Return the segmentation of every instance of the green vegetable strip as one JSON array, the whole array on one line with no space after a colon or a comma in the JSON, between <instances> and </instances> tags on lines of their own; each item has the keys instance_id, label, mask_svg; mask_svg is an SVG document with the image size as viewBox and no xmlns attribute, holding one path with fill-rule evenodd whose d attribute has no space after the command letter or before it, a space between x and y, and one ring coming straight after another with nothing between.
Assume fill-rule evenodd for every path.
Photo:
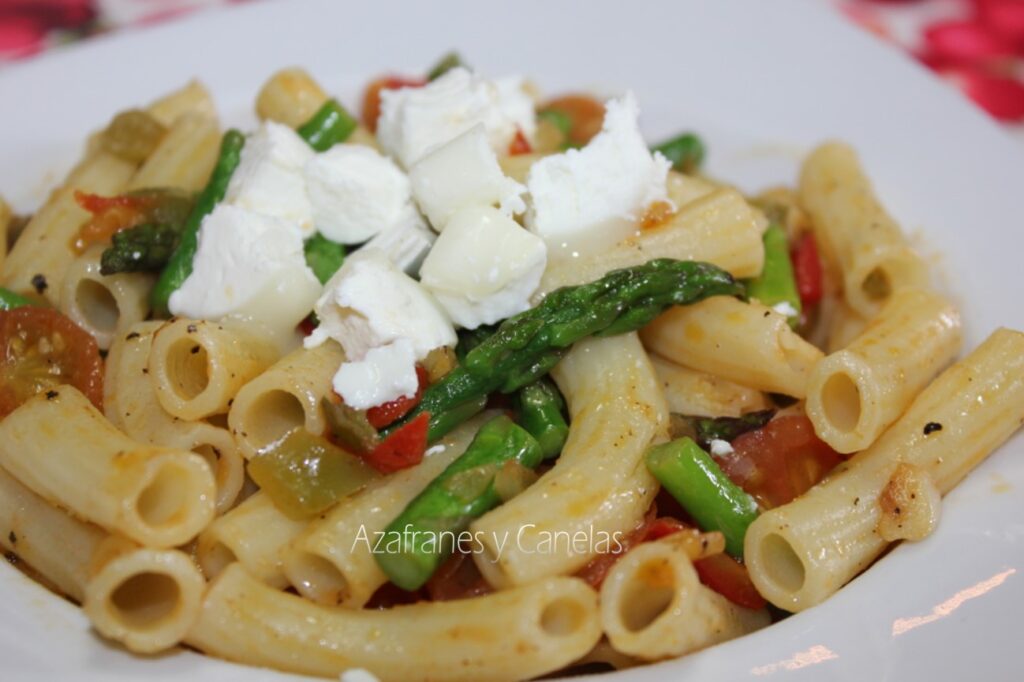
<instances>
[{"instance_id":1,"label":"green vegetable strip","mask_svg":"<svg viewBox=\"0 0 1024 682\"><path fill-rule=\"evenodd\" d=\"M691 173L699 169L705 156L705 148L703 143L697 135L692 133L684 133L653 147L652 151L659 152L671 162L674 170L686 173Z\"/></svg>"},{"instance_id":2,"label":"green vegetable strip","mask_svg":"<svg viewBox=\"0 0 1024 682\"><path fill-rule=\"evenodd\" d=\"M464 403L444 412L431 415L428 431L428 442L435 442L461 424L484 410L487 403L487 396L485 395L474 400Z\"/></svg>"},{"instance_id":3,"label":"green vegetable strip","mask_svg":"<svg viewBox=\"0 0 1024 682\"><path fill-rule=\"evenodd\" d=\"M572 129L572 120L570 116L564 112L554 109L547 109L538 112L536 117L540 120L546 120L552 124L558 131L562 133L563 138L568 139L570 133Z\"/></svg>"},{"instance_id":4,"label":"green vegetable strip","mask_svg":"<svg viewBox=\"0 0 1024 682\"><path fill-rule=\"evenodd\" d=\"M433 81L440 77L449 71L454 68L466 66L458 53L453 51L446 54L429 70L427 77L428 81Z\"/></svg>"},{"instance_id":5,"label":"green vegetable strip","mask_svg":"<svg viewBox=\"0 0 1024 682\"><path fill-rule=\"evenodd\" d=\"M781 226L772 223L763 235L765 254L764 266L760 276L747 282L748 296L770 307L787 302L797 314L788 316L789 325L796 327L800 321L801 304L789 251L786 235Z\"/></svg>"},{"instance_id":6,"label":"green vegetable strip","mask_svg":"<svg viewBox=\"0 0 1024 682\"><path fill-rule=\"evenodd\" d=\"M226 132L222 139L219 156L210 178L189 215L181 234L180 242L168 261L151 293L151 302L155 315L160 316L168 314L168 302L172 293L179 288L192 272L193 259L198 246L198 234L200 225L204 217L223 199L232 175L239 162L245 139L241 132L233 129Z\"/></svg>"},{"instance_id":7,"label":"green vegetable strip","mask_svg":"<svg viewBox=\"0 0 1024 682\"><path fill-rule=\"evenodd\" d=\"M514 461L528 468L535 468L543 458L540 447L532 436L506 416L499 416L487 422L480 430L468 448L419 494L385 530L381 552L374 553L378 565L393 583L405 590L415 590L425 584L438 568L452 554L458 534L467 529L471 521L500 504L500 498L494 487L494 478L505 463Z\"/></svg>"},{"instance_id":8,"label":"green vegetable strip","mask_svg":"<svg viewBox=\"0 0 1024 682\"><path fill-rule=\"evenodd\" d=\"M747 528L759 515L756 501L727 477L710 456L691 439L681 438L665 444L651 447L646 454L647 468L695 520L704 531L721 531L725 538L727 553L737 557L743 557L743 543Z\"/></svg>"},{"instance_id":9,"label":"green vegetable strip","mask_svg":"<svg viewBox=\"0 0 1024 682\"><path fill-rule=\"evenodd\" d=\"M497 390L509 393L546 375L576 341L592 335L607 336L633 331L645 325L669 306L691 304L715 295L740 295L744 288L726 272L708 263L659 259L638 266L616 270L591 283L559 289L549 294L538 306L505 320L492 335L466 354L463 364L424 391L423 399L405 420L411 419L423 411L438 415Z\"/></svg>"},{"instance_id":10,"label":"green vegetable strip","mask_svg":"<svg viewBox=\"0 0 1024 682\"><path fill-rule=\"evenodd\" d=\"M347 139L357 127L357 122L344 108L341 104L334 99L330 99L305 123L297 129L297 134L311 146L316 152L322 152Z\"/></svg>"},{"instance_id":11,"label":"green vegetable strip","mask_svg":"<svg viewBox=\"0 0 1024 682\"><path fill-rule=\"evenodd\" d=\"M545 459L551 459L559 455L568 436L569 426L563 414L565 407L564 399L552 382L545 377L522 388L518 394L520 424L538 441Z\"/></svg>"},{"instance_id":12,"label":"green vegetable strip","mask_svg":"<svg viewBox=\"0 0 1024 682\"><path fill-rule=\"evenodd\" d=\"M26 306L35 305L30 299L5 288L0 288L0 311L9 310L20 307Z\"/></svg>"},{"instance_id":13,"label":"green vegetable strip","mask_svg":"<svg viewBox=\"0 0 1024 682\"><path fill-rule=\"evenodd\" d=\"M304 243L304 252L306 262L321 284L325 284L340 268L345 258L345 247L341 244L330 240L320 234L316 233Z\"/></svg>"},{"instance_id":14,"label":"green vegetable strip","mask_svg":"<svg viewBox=\"0 0 1024 682\"><path fill-rule=\"evenodd\" d=\"M695 424L696 440L702 447L709 447L711 440L722 440L730 442L742 434L761 428L767 424L775 414L775 410L769 409L749 413L735 418L730 417L710 418L693 418Z\"/></svg>"}]
</instances>

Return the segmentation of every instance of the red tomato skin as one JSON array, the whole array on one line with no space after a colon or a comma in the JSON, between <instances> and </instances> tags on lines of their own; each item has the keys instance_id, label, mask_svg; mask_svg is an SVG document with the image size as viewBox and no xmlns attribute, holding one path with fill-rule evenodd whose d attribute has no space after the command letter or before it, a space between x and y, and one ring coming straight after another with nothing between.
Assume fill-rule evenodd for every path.
<instances>
[{"instance_id":1,"label":"red tomato skin","mask_svg":"<svg viewBox=\"0 0 1024 682\"><path fill-rule=\"evenodd\" d=\"M746 433L732 441L733 453L715 459L725 473L738 485L757 499L762 508L768 509L785 504L800 496L824 478L843 458L817 437L808 417L795 415L776 418L760 429Z\"/></svg>"},{"instance_id":2,"label":"red tomato skin","mask_svg":"<svg viewBox=\"0 0 1024 682\"><path fill-rule=\"evenodd\" d=\"M532 153L532 148L529 142L526 138L521 129L517 129L516 134L509 146L508 154L512 156L526 154Z\"/></svg>"},{"instance_id":3,"label":"red tomato skin","mask_svg":"<svg viewBox=\"0 0 1024 682\"><path fill-rule=\"evenodd\" d=\"M427 438L430 415L425 412L400 427L370 452L364 455L364 459L379 472L387 474L414 466L421 462L427 446Z\"/></svg>"},{"instance_id":4,"label":"red tomato skin","mask_svg":"<svg viewBox=\"0 0 1024 682\"><path fill-rule=\"evenodd\" d=\"M390 75L381 77L371 82L367 87L363 97L361 120L364 126L372 132L376 132L377 124L381 109L381 91L406 87L422 87L427 81L423 78L414 78Z\"/></svg>"},{"instance_id":5,"label":"red tomato skin","mask_svg":"<svg viewBox=\"0 0 1024 682\"><path fill-rule=\"evenodd\" d=\"M404 396L367 410L367 418L371 425L378 430L386 427L404 416L416 406L421 400L423 391L428 382L428 377L425 369L417 364L416 371L418 381L417 392L412 396Z\"/></svg>"},{"instance_id":6,"label":"red tomato skin","mask_svg":"<svg viewBox=\"0 0 1024 682\"><path fill-rule=\"evenodd\" d=\"M815 237L812 232L805 232L799 239L791 255L799 295L804 308L810 308L818 304L823 296L823 268Z\"/></svg>"},{"instance_id":7,"label":"red tomato skin","mask_svg":"<svg viewBox=\"0 0 1024 682\"><path fill-rule=\"evenodd\" d=\"M720 594L737 605L752 609L760 609L765 607L767 602L760 594L752 582L744 565L726 554L719 554L695 561L694 566L702 583Z\"/></svg>"}]
</instances>

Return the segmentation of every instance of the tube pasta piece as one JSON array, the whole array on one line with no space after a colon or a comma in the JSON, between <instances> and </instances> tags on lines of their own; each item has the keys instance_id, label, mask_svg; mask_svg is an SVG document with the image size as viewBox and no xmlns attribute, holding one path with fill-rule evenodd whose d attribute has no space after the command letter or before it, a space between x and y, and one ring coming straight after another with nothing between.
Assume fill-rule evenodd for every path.
<instances>
[{"instance_id":1,"label":"tube pasta piece","mask_svg":"<svg viewBox=\"0 0 1024 682\"><path fill-rule=\"evenodd\" d=\"M154 385L148 374L148 363L153 335L164 324L159 321L140 322L116 337L107 357L104 387L104 411L108 419L131 438L156 445L192 451L204 458L212 470L216 486L215 508L218 513L228 511L238 496L244 480L244 461L232 435L226 429L201 421L186 421L170 416L159 403Z\"/></svg>"},{"instance_id":2,"label":"tube pasta piece","mask_svg":"<svg viewBox=\"0 0 1024 682\"><path fill-rule=\"evenodd\" d=\"M83 609L98 631L106 637L123 643L129 650L139 653L154 653L173 647L181 641L198 617L206 584L199 570L186 554L178 550L141 547L120 537L110 536L97 549L93 561L93 574L86 585Z\"/></svg>"},{"instance_id":3,"label":"tube pasta piece","mask_svg":"<svg viewBox=\"0 0 1024 682\"><path fill-rule=\"evenodd\" d=\"M869 324L869 320L861 316L842 301L838 301L831 312L831 318L828 324L827 347L827 353L832 354L847 347L852 341L862 334Z\"/></svg>"},{"instance_id":4,"label":"tube pasta piece","mask_svg":"<svg viewBox=\"0 0 1024 682\"><path fill-rule=\"evenodd\" d=\"M811 217L817 234L832 260L838 264L842 274L845 298L850 307L865 317L872 317L894 292L907 288L925 288L928 284L928 273L925 263L909 246L899 227L879 202L852 149L845 144L833 142L819 146L804 160L799 185L799 196L802 204Z\"/></svg>"},{"instance_id":5,"label":"tube pasta piece","mask_svg":"<svg viewBox=\"0 0 1024 682\"><path fill-rule=\"evenodd\" d=\"M60 309L72 320L95 338L99 347L104 350L109 349L115 336L122 333L133 325L145 319L149 312L148 294L155 280L152 275L145 273L123 273L107 276L100 273L100 260L103 249L98 247L89 250L76 259L65 274L60 300Z\"/></svg>"},{"instance_id":6,"label":"tube pasta piece","mask_svg":"<svg viewBox=\"0 0 1024 682\"><path fill-rule=\"evenodd\" d=\"M22 484L0 467L0 546L16 555L53 584L59 591L78 602L83 601L91 559L96 549L107 535L101 528L73 517L48 502Z\"/></svg>"},{"instance_id":7,"label":"tube pasta piece","mask_svg":"<svg viewBox=\"0 0 1024 682\"><path fill-rule=\"evenodd\" d=\"M938 524L941 507L941 494L928 473L915 465L900 463L896 468L879 497L881 513L877 528L879 535L887 542L902 540L920 540L930 535Z\"/></svg>"},{"instance_id":8,"label":"tube pasta piece","mask_svg":"<svg viewBox=\"0 0 1024 682\"><path fill-rule=\"evenodd\" d=\"M723 187L703 178L684 174L677 171L669 171L666 183L667 194L668 200L673 203L678 211L689 204L714 192Z\"/></svg>"},{"instance_id":9,"label":"tube pasta piece","mask_svg":"<svg viewBox=\"0 0 1024 682\"><path fill-rule=\"evenodd\" d=\"M919 394L904 414L872 446L841 465L827 479L791 503L765 512L749 527L745 542L745 557L750 576L761 594L777 606L799 612L826 599L878 557L888 544L878 531L883 509L879 499L900 463L912 465L928 475L941 495L950 491L962 478L1019 428L1024 408L1024 333L1000 328L969 355L944 372Z\"/></svg>"},{"instance_id":10,"label":"tube pasta piece","mask_svg":"<svg viewBox=\"0 0 1024 682\"><path fill-rule=\"evenodd\" d=\"M623 241L603 252L550 263L540 283L535 299L560 287L594 281L612 270L639 265L658 258L705 261L721 267L737 278L756 276L762 270L764 255L762 233L766 225L763 215L748 204L739 193L731 189L721 189L688 203L669 221Z\"/></svg>"},{"instance_id":11,"label":"tube pasta piece","mask_svg":"<svg viewBox=\"0 0 1024 682\"><path fill-rule=\"evenodd\" d=\"M388 581L376 562L373 550L381 533L421 491L453 461L465 451L481 424L495 414L486 413L462 425L429 450L423 461L416 466L396 473L343 500L322 518L314 521L293 541L284 555L284 572L289 582L304 596L318 603L356 608L362 607L379 587Z\"/></svg>"},{"instance_id":12,"label":"tube pasta piece","mask_svg":"<svg viewBox=\"0 0 1024 682\"><path fill-rule=\"evenodd\" d=\"M644 515L659 487L642 460L649 443L667 437L668 411L655 373L635 333L600 339L592 338L577 342L552 373L569 406L571 425L568 439L555 466L521 494L475 521L470 528L483 547L473 557L481 572L490 584L502 587L522 585L544 577L574 572L602 550L600 540L630 531Z\"/></svg>"},{"instance_id":13,"label":"tube pasta piece","mask_svg":"<svg viewBox=\"0 0 1024 682\"><path fill-rule=\"evenodd\" d=\"M353 668L367 669L384 682L440 679L472 682L529 679L561 668L588 652L601 637L596 593L580 579L565 577L548 578L522 587L472 599L401 606L386 610L331 609L270 588L249 576L239 565L230 566L214 581L205 597L201 615L186 641L202 650L231 660L305 674L336 678L341 672Z\"/></svg>"},{"instance_id":14,"label":"tube pasta piece","mask_svg":"<svg viewBox=\"0 0 1024 682\"><path fill-rule=\"evenodd\" d=\"M650 359L664 392L670 412L683 415L713 417L738 417L747 412L761 410L771 406L762 392L707 373L680 365L653 354Z\"/></svg>"},{"instance_id":15,"label":"tube pasta piece","mask_svg":"<svg viewBox=\"0 0 1024 682\"><path fill-rule=\"evenodd\" d=\"M617 671L635 667L644 663L642 660L622 653L615 649L606 638L602 638L586 655L571 664L568 668L571 670L592 664L601 664L608 666Z\"/></svg>"},{"instance_id":16,"label":"tube pasta piece","mask_svg":"<svg viewBox=\"0 0 1024 682\"><path fill-rule=\"evenodd\" d=\"M146 111L166 127L171 127L182 116L188 114L199 114L215 119L217 115L215 106L212 97L206 87L199 80L192 80L184 86L161 97L147 106Z\"/></svg>"},{"instance_id":17,"label":"tube pasta piece","mask_svg":"<svg viewBox=\"0 0 1024 682\"><path fill-rule=\"evenodd\" d=\"M77 389L71 386L62 386L32 398L0 422L0 465L26 486L51 503L60 505L80 517L148 546L165 547L183 544L196 535L213 517L215 488L212 474L202 458L192 453L142 444L132 440L112 426Z\"/></svg>"},{"instance_id":18,"label":"tube pasta piece","mask_svg":"<svg viewBox=\"0 0 1024 682\"><path fill-rule=\"evenodd\" d=\"M332 393L331 378L344 360L344 354L337 342L329 341L313 349L299 349L286 356L240 389L234 399L228 415L229 427L246 459L253 457L265 446L279 439L289 431L300 426L315 435L323 434L328 427L320 400Z\"/></svg>"},{"instance_id":19,"label":"tube pasta piece","mask_svg":"<svg viewBox=\"0 0 1024 682\"><path fill-rule=\"evenodd\" d=\"M283 69L272 75L261 88L256 98L256 112L260 120L270 120L279 122L292 128L297 128L312 118L328 99L327 94L305 69L295 67Z\"/></svg>"},{"instance_id":20,"label":"tube pasta piece","mask_svg":"<svg viewBox=\"0 0 1024 682\"><path fill-rule=\"evenodd\" d=\"M72 244L74 237L89 214L77 204L74 195L76 191L112 196L121 192L136 169L135 165L106 152L98 152L87 157L70 174L64 183L32 218L15 244L0 270L0 284L19 293L33 289L33 277L44 285L41 292L52 303L58 306L65 276L78 255Z\"/></svg>"},{"instance_id":21,"label":"tube pasta piece","mask_svg":"<svg viewBox=\"0 0 1024 682\"><path fill-rule=\"evenodd\" d=\"M308 525L308 521L293 520L278 509L266 494L258 492L211 523L199 536L196 548L196 557L206 576L211 579L216 577L231 563L238 562L256 579L276 589L286 587L288 582L283 572L283 555L288 546Z\"/></svg>"},{"instance_id":22,"label":"tube pasta piece","mask_svg":"<svg viewBox=\"0 0 1024 682\"><path fill-rule=\"evenodd\" d=\"M600 596L602 626L611 644L618 651L647 661L679 656L746 634L769 625L770 619L766 609L755 610L737 606L718 593L702 585L686 549L678 544L677 533L657 541L643 544L631 550L613 566L601 587Z\"/></svg>"},{"instance_id":23,"label":"tube pasta piece","mask_svg":"<svg viewBox=\"0 0 1024 682\"><path fill-rule=\"evenodd\" d=\"M816 365L808 382L806 411L818 436L838 452L851 453L867 448L903 412L920 390L954 359L962 345L960 317L953 305L937 294L922 290L901 290L893 295L865 331L843 349L828 356Z\"/></svg>"},{"instance_id":24,"label":"tube pasta piece","mask_svg":"<svg viewBox=\"0 0 1024 682\"><path fill-rule=\"evenodd\" d=\"M216 118L200 113L189 112L178 117L153 151L128 183L128 190L148 188L167 187L181 188L189 192L199 191L206 183L217 157L220 140L220 130Z\"/></svg>"},{"instance_id":25,"label":"tube pasta piece","mask_svg":"<svg viewBox=\"0 0 1024 682\"><path fill-rule=\"evenodd\" d=\"M745 303L729 297L713 297L695 305L671 308L642 330L641 334L646 348L678 364L708 372L717 376L757 389L802 398L806 395L808 379L813 368L824 356L821 351L803 339L789 327L786 317L758 303Z\"/></svg>"},{"instance_id":26,"label":"tube pasta piece","mask_svg":"<svg viewBox=\"0 0 1024 682\"><path fill-rule=\"evenodd\" d=\"M158 400L168 413L181 419L193 420L227 412L232 399L244 384L260 374L276 360L278 352L275 346L246 328L229 324L179 318L172 320L157 330L153 338L148 365L150 378L154 383Z\"/></svg>"}]
</instances>

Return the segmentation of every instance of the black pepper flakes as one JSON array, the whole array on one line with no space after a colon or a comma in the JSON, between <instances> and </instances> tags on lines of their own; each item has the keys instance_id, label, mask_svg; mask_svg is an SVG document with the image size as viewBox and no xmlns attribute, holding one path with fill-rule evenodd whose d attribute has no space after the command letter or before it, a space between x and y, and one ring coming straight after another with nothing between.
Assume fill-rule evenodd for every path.
<instances>
[{"instance_id":1,"label":"black pepper flakes","mask_svg":"<svg viewBox=\"0 0 1024 682\"><path fill-rule=\"evenodd\" d=\"M46 393L46 399L49 400L53 400L59 397L59 392L55 390L48 390Z\"/></svg>"},{"instance_id":2,"label":"black pepper flakes","mask_svg":"<svg viewBox=\"0 0 1024 682\"><path fill-rule=\"evenodd\" d=\"M927 436L934 432L941 431L943 428L942 424L935 422L928 422L924 427L923 432L925 436Z\"/></svg>"},{"instance_id":3,"label":"black pepper flakes","mask_svg":"<svg viewBox=\"0 0 1024 682\"><path fill-rule=\"evenodd\" d=\"M8 539L11 544L16 544L18 539L14 531L12 530L11 530L8 535Z\"/></svg>"},{"instance_id":4,"label":"black pepper flakes","mask_svg":"<svg viewBox=\"0 0 1024 682\"><path fill-rule=\"evenodd\" d=\"M200 347L199 345L195 345L190 349L191 354L196 354L200 351Z\"/></svg>"},{"instance_id":5,"label":"black pepper flakes","mask_svg":"<svg viewBox=\"0 0 1024 682\"><path fill-rule=\"evenodd\" d=\"M130 332L125 338L126 341L130 341L132 340L140 337L140 334L136 332Z\"/></svg>"},{"instance_id":6,"label":"black pepper flakes","mask_svg":"<svg viewBox=\"0 0 1024 682\"><path fill-rule=\"evenodd\" d=\"M192 333L196 333L197 331L197 326L194 324L189 324L187 327L187 332L191 334Z\"/></svg>"},{"instance_id":7,"label":"black pepper flakes","mask_svg":"<svg viewBox=\"0 0 1024 682\"><path fill-rule=\"evenodd\" d=\"M46 277L41 273L36 273L31 279L31 284L38 294L42 294L48 287L48 283Z\"/></svg>"}]
</instances>

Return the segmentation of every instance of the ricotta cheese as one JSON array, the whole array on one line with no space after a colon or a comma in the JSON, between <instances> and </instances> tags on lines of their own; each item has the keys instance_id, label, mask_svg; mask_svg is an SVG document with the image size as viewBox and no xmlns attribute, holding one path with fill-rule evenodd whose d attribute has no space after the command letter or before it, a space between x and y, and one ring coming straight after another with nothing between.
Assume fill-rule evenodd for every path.
<instances>
[{"instance_id":1,"label":"ricotta cheese","mask_svg":"<svg viewBox=\"0 0 1024 682\"><path fill-rule=\"evenodd\" d=\"M437 301L417 282L397 268L379 251L361 249L346 260L342 267L327 284L314 309L321 323L305 341L306 347L315 347L331 337L341 344L349 361L363 360L369 350L406 338L411 342L417 361L436 348L455 344L457 339L451 323Z\"/></svg>"},{"instance_id":2,"label":"ricotta cheese","mask_svg":"<svg viewBox=\"0 0 1024 682\"><path fill-rule=\"evenodd\" d=\"M588 244L593 248L604 248L633 234L636 229L636 222L650 203L667 199L666 180L671 163L660 154L650 152L638 128L638 109L633 93L627 93L624 97L607 103L602 129L584 148L546 157L533 164L528 175L527 183L532 203L526 219L527 226L546 241L550 248L570 251Z\"/></svg>"},{"instance_id":3,"label":"ricotta cheese","mask_svg":"<svg viewBox=\"0 0 1024 682\"><path fill-rule=\"evenodd\" d=\"M500 153L505 151L519 129L530 138L536 127L533 102L522 86L522 79L514 78L491 81L481 78L463 67L450 69L442 76L422 87L381 91L381 113L378 120L377 137L382 148L408 169L429 151L449 141L478 124L484 125L491 148Z\"/></svg>"},{"instance_id":4,"label":"ricotta cheese","mask_svg":"<svg viewBox=\"0 0 1024 682\"><path fill-rule=\"evenodd\" d=\"M359 244L395 226L417 220L416 209L412 203L410 181L403 171L391 160L370 147L352 144L341 144L311 158L305 165L305 180L316 229L329 239L344 244Z\"/></svg>"},{"instance_id":5,"label":"ricotta cheese","mask_svg":"<svg viewBox=\"0 0 1024 682\"><path fill-rule=\"evenodd\" d=\"M414 396L418 387L418 379L415 367L416 358L412 342L405 338L400 338L391 343L368 350L363 359L359 361L343 363L333 378L333 388L347 405L355 409L367 409L406 396Z\"/></svg>"},{"instance_id":6,"label":"ricotta cheese","mask_svg":"<svg viewBox=\"0 0 1024 682\"><path fill-rule=\"evenodd\" d=\"M735 453L734 449L728 441L720 439L712 439L709 444L711 454L719 457L729 455Z\"/></svg>"},{"instance_id":7,"label":"ricotta cheese","mask_svg":"<svg viewBox=\"0 0 1024 682\"><path fill-rule=\"evenodd\" d=\"M422 284L430 291L457 325L470 329L497 321L530 308L530 297L538 286L547 261L547 249L544 242L493 207L477 206L461 210L452 217L424 262L420 272Z\"/></svg>"},{"instance_id":8,"label":"ricotta cheese","mask_svg":"<svg viewBox=\"0 0 1024 682\"><path fill-rule=\"evenodd\" d=\"M436 239L436 235L425 223L417 211L407 217L409 219L381 232L363 246L360 251L376 250L380 252L399 269L411 275L417 275L423 261Z\"/></svg>"},{"instance_id":9,"label":"ricotta cheese","mask_svg":"<svg viewBox=\"0 0 1024 682\"><path fill-rule=\"evenodd\" d=\"M454 213L463 208L476 205L485 206L497 205L504 214L522 213L526 208L522 195L527 188L503 174L494 152L489 145L485 128L481 123L434 150L414 164L410 172L413 196L435 230L442 231Z\"/></svg>"},{"instance_id":10,"label":"ricotta cheese","mask_svg":"<svg viewBox=\"0 0 1024 682\"><path fill-rule=\"evenodd\" d=\"M180 288L171 295L169 305L170 313L196 319L216 319L238 313L276 327L295 325L308 314L322 287L305 263L302 240L294 226L281 219L226 204L219 204L201 223L192 271ZM270 304L280 298L282 305ZM276 291L287 295L276 296Z\"/></svg>"},{"instance_id":11,"label":"ricotta cheese","mask_svg":"<svg viewBox=\"0 0 1024 682\"><path fill-rule=\"evenodd\" d=\"M268 120L253 134L248 137L242 150L239 164L233 173L223 202L251 211L279 218L295 226L303 237L310 237L315 230L312 207L307 193L303 170L316 153L291 128Z\"/></svg>"}]
</instances>

